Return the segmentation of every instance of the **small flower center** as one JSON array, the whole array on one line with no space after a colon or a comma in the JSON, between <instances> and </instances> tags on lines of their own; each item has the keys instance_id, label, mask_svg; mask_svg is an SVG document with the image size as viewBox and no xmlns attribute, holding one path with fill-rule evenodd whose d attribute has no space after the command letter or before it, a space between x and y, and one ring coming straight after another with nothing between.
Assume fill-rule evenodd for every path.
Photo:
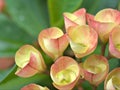
<instances>
[{"instance_id":1,"label":"small flower center","mask_svg":"<svg viewBox=\"0 0 120 90\"><path fill-rule=\"evenodd\" d=\"M82 43L77 44L71 41L70 44L71 42L71 46L75 53L85 53L88 49L89 46Z\"/></svg>"},{"instance_id":2,"label":"small flower center","mask_svg":"<svg viewBox=\"0 0 120 90\"><path fill-rule=\"evenodd\" d=\"M71 66L61 71L56 74L55 78L56 82L55 80L56 84L61 85L66 85L72 82L76 79L78 72L79 69L77 69L79 68L73 65L71 65Z\"/></svg>"},{"instance_id":3,"label":"small flower center","mask_svg":"<svg viewBox=\"0 0 120 90\"><path fill-rule=\"evenodd\" d=\"M76 72L69 68L68 68L64 70L63 70L56 74L56 83L60 85L64 85L68 84L72 82L76 79Z\"/></svg>"},{"instance_id":4,"label":"small flower center","mask_svg":"<svg viewBox=\"0 0 120 90\"><path fill-rule=\"evenodd\" d=\"M100 65L92 66L91 65L87 67L87 70L92 73L97 74L102 72L106 69L106 65L104 64L98 64Z\"/></svg>"},{"instance_id":5,"label":"small flower center","mask_svg":"<svg viewBox=\"0 0 120 90\"><path fill-rule=\"evenodd\" d=\"M116 44L115 47L118 48L116 49L120 51L120 44Z\"/></svg>"},{"instance_id":6,"label":"small flower center","mask_svg":"<svg viewBox=\"0 0 120 90\"><path fill-rule=\"evenodd\" d=\"M120 90L120 78L116 76L115 75L112 79L113 84L116 90Z\"/></svg>"}]
</instances>

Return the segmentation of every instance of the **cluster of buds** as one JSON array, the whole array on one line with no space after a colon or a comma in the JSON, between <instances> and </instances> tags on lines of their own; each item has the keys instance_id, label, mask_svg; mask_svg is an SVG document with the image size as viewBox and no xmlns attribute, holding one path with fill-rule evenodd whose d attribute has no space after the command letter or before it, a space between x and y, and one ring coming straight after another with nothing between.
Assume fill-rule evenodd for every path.
<instances>
[{"instance_id":1,"label":"cluster of buds","mask_svg":"<svg viewBox=\"0 0 120 90\"><path fill-rule=\"evenodd\" d=\"M119 90L120 88L120 77L119 79L120 72L119 74L120 69L118 68L109 73L109 67L108 58L103 55L95 55L97 54L89 55L94 52L96 48L98 43L98 38L105 47L109 40L109 56L117 58L120 58L120 42L119 44L120 38L120 12L116 10L112 9L104 9L98 12L95 16L87 13L85 9L83 8L71 13L66 12L63 14L64 18L65 28L66 32L64 34L62 30L57 27L53 27L45 29L41 31L38 37L38 42L41 48L48 56L52 58L54 63L51 65L50 72L51 79L53 80L53 86L60 90L70 90L74 88L75 86L79 86L81 82L82 79L89 81L90 84L95 87L105 80L105 84L104 86L105 90ZM18 66L18 69L15 74L21 77L29 77L34 75L37 73L42 73L46 72L47 68L47 67L41 54L37 49L30 45L24 45L17 51L15 57L15 61ZM44 87L34 84L30 84L20 89L23 90L35 89L40 90L50 90L46 87ZM69 44L74 54L74 58L68 55L69 56L64 56L64 52L68 46ZM77 60L86 57L84 56L89 56L84 61L80 61L78 62ZM105 52L105 51L101 51L103 50L102 48L100 52Z\"/></svg>"}]
</instances>

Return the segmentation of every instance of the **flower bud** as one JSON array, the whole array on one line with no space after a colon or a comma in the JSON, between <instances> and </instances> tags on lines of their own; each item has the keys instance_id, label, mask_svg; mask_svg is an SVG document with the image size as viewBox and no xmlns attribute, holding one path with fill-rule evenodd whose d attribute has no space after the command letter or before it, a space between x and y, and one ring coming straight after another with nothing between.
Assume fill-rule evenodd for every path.
<instances>
[{"instance_id":1,"label":"flower bud","mask_svg":"<svg viewBox=\"0 0 120 90\"><path fill-rule=\"evenodd\" d=\"M51 27L53 28L44 29L46 30L41 31L38 38L39 44L45 53L51 57L51 58L55 59L59 57L60 55L61 57L63 53L66 48L67 48L68 44L68 40L66 36L67 35L63 33L60 29L56 27Z\"/></svg>"},{"instance_id":2,"label":"flower bud","mask_svg":"<svg viewBox=\"0 0 120 90\"><path fill-rule=\"evenodd\" d=\"M78 80L80 76L80 71L78 63L73 59L69 57L65 56L61 56L63 57L58 58L55 63L51 66L50 73L51 77L53 81L53 84L57 89L62 90L70 90L74 87Z\"/></svg>"},{"instance_id":3,"label":"flower bud","mask_svg":"<svg viewBox=\"0 0 120 90\"><path fill-rule=\"evenodd\" d=\"M117 58L120 58L120 25L116 27L115 27L110 34L109 39L109 51L111 55Z\"/></svg>"},{"instance_id":4,"label":"flower bud","mask_svg":"<svg viewBox=\"0 0 120 90\"><path fill-rule=\"evenodd\" d=\"M107 90L120 90L120 68L115 68L117 69L112 70L107 76L104 83L104 89Z\"/></svg>"},{"instance_id":5,"label":"flower bud","mask_svg":"<svg viewBox=\"0 0 120 90\"><path fill-rule=\"evenodd\" d=\"M82 9L80 9L76 11L73 13L66 13L68 12L64 13L64 17L65 27L67 31L68 27L72 26L81 25L85 25L86 23L86 11L83 7Z\"/></svg>"},{"instance_id":6,"label":"flower bud","mask_svg":"<svg viewBox=\"0 0 120 90\"><path fill-rule=\"evenodd\" d=\"M83 25L81 26L73 26L68 28L68 32L66 33L68 33L68 37L70 42L70 45L72 49L75 54L75 55L77 58L81 58L93 52L95 49L97 45L98 40L98 36L95 30L94 30L88 26L87 25Z\"/></svg>"},{"instance_id":7,"label":"flower bud","mask_svg":"<svg viewBox=\"0 0 120 90\"><path fill-rule=\"evenodd\" d=\"M32 46L30 45L26 45L22 46L16 53L15 58L16 65L18 66L18 68L15 74L21 77L29 77L34 75L39 72L40 73L45 71L46 67L45 63L40 52Z\"/></svg>"},{"instance_id":8,"label":"flower bud","mask_svg":"<svg viewBox=\"0 0 120 90\"><path fill-rule=\"evenodd\" d=\"M111 9L107 8L109 9L104 9L100 11L94 16L93 16L89 14L87 14L87 20L89 25L96 30L99 36L101 41L105 44L108 42L109 35L112 29L119 24L120 24L120 12L116 10L112 9Z\"/></svg>"},{"instance_id":9,"label":"flower bud","mask_svg":"<svg viewBox=\"0 0 120 90\"><path fill-rule=\"evenodd\" d=\"M98 86L105 78L108 73L109 69L109 65L107 59L105 57L98 55L91 55L91 56L87 58L84 62L80 64L80 68L82 73L82 75L85 79L85 80L89 81L92 85Z\"/></svg>"},{"instance_id":10,"label":"flower bud","mask_svg":"<svg viewBox=\"0 0 120 90\"><path fill-rule=\"evenodd\" d=\"M35 84L30 84L25 86L20 90L50 90L46 87L43 87L39 85Z\"/></svg>"}]
</instances>

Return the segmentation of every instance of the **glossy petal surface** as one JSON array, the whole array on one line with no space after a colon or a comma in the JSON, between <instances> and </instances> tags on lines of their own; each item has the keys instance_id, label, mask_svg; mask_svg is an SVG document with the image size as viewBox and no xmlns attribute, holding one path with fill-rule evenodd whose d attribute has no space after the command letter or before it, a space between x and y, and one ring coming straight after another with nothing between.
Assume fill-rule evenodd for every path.
<instances>
[{"instance_id":1,"label":"glossy petal surface","mask_svg":"<svg viewBox=\"0 0 120 90\"><path fill-rule=\"evenodd\" d=\"M68 28L68 33L67 31L69 40L70 41L70 45L72 49L75 54L76 57L80 58L85 56L93 52L95 49L97 45L98 36L96 32L96 31L93 30L93 29L86 25L81 25L83 26L73 26Z\"/></svg>"},{"instance_id":2,"label":"glossy petal surface","mask_svg":"<svg viewBox=\"0 0 120 90\"><path fill-rule=\"evenodd\" d=\"M92 55L86 59L85 62L81 63L80 66L82 73L83 71L83 76L85 79L86 80L87 80L92 84L97 86L98 85L104 80L109 70L109 65L107 59L105 57L98 55Z\"/></svg>"},{"instance_id":3,"label":"glossy petal surface","mask_svg":"<svg viewBox=\"0 0 120 90\"><path fill-rule=\"evenodd\" d=\"M115 68L117 69L112 70L107 76L104 83L104 89L110 90L108 89L115 90L119 90L120 88L120 68Z\"/></svg>"},{"instance_id":4,"label":"glossy petal surface","mask_svg":"<svg viewBox=\"0 0 120 90\"><path fill-rule=\"evenodd\" d=\"M58 58L55 63L51 66L50 74L53 81L53 85L58 89L64 90L68 90L72 89L78 80L80 76L80 71L78 70L80 70L78 65L76 61L75 60L71 58L66 56L61 56L63 57Z\"/></svg>"},{"instance_id":5,"label":"glossy petal surface","mask_svg":"<svg viewBox=\"0 0 120 90\"><path fill-rule=\"evenodd\" d=\"M109 51L111 55L117 58L120 58L120 41L119 43L120 39L120 26L118 26L114 28L110 34L109 39Z\"/></svg>"},{"instance_id":6,"label":"glossy petal surface","mask_svg":"<svg viewBox=\"0 0 120 90\"><path fill-rule=\"evenodd\" d=\"M40 45L44 52L54 59L55 59L62 55L65 49L67 48L68 44L68 40L66 36L66 34L65 34L61 31L62 30L56 27L53 27L51 28L46 29L41 32L40 33L38 39L38 41Z\"/></svg>"},{"instance_id":7,"label":"glossy petal surface","mask_svg":"<svg viewBox=\"0 0 120 90\"><path fill-rule=\"evenodd\" d=\"M32 46L30 45L26 45L22 46L16 53L15 58L15 63L17 64L18 68L17 72L15 73L19 76L24 77L28 77L33 75L37 73L37 72L41 72L40 73L44 71L46 68L45 62L44 61L40 52Z\"/></svg>"}]
</instances>

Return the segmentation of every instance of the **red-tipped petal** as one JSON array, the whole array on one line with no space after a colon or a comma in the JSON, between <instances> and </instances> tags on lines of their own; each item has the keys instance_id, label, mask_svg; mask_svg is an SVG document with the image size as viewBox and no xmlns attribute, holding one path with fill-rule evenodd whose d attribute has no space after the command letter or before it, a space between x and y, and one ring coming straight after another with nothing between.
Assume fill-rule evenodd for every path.
<instances>
[{"instance_id":1,"label":"red-tipped petal","mask_svg":"<svg viewBox=\"0 0 120 90\"><path fill-rule=\"evenodd\" d=\"M94 19L97 21L102 22L114 22L118 24L120 23L120 12L118 10L107 8L108 9L104 9L100 11L96 14Z\"/></svg>"},{"instance_id":2,"label":"red-tipped petal","mask_svg":"<svg viewBox=\"0 0 120 90\"><path fill-rule=\"evenodd\" d=\"M83 26L73 26L68 28L68 37L70 41L70 45L72 49L76 56L76 57L80 58L85 56L93 52L95 49L97 45L98 40L98 36L96 32L96 31L93 30L93 29L86 25L81 25Z\"/></svg>"},{"instance_id":3,"label":"red-tipped petal","mask_svg":"<svg viewBox=\"0 0 120 90\"><path fill-rule=\"evenodd\" d=\"M23 68L19 68L19 66L17 70L15 73L17 76L24 77L24 78L33 76L34 75L37 73L38 73L38 71L30 66L31 65L27 65Z\"/></svg>"},{"instance_id":4,"label":"red-tipped petal","mask_svg":"<svg viewBox=\"0 0 120 90\"><path fill-rule=\"evenodd\" d=\"M15 58L16 65L18 66L18 71L17 69L16 75L23 77L28 77L32 76L38 72L40 73L46 70L46 66L44 61L40 52L32 46L30 45L26 45L22 46L16 53Z\"/></svg>"},{"instance_id":5,"label":"red-tipped petal","mask_svg":"<svg viewBox=\"0 0 120 90\"><path fill-rule=\"evenodd\" d=\"M35 84L31 84L27 85L20 89L23 90L50 90L46 87L43 87L39 85Z\"/></svg>"},{"instance_id":6,"label":"red-tipped petal","mask_svg":"<svg viewBox=\"0 0 120 90\"><path fill-rule=\"evenodd\" d=\"M81 72L83 72L83 77L87 80L92 84L97 86L98 85L104 80L109 70L109 65L106 58L102 56L98 55L92 55L88 58L87 59L86 61L85 59L85 63L84 61L81 65L80 63Z\"/></svg>"},{"instance_id":7,"label":"red-tipped petal","mask_svg":"<svg viewBox=\"0 0 120 90\"><path fill-rule=\"evenodd\" d=\"M55 63L51 66L50 74L53 81L53 85L58 89L63 90L69 90L73 88L78 80L80 76L79 66L78 66L77 62L73 59L72 58L65 56L61 56L63 57L58 58Z\"/></svg>"},{"instance_id":8,"label":"red-tipped petal","mask_svg":"<svg viewBox=\"0 0 120 90\"><path fill-rule=\"evenodd\" d=\"M109 51L111 55L117 58L120 58L120 48L119 44L120 46L119 40L120 42L120 26L118 26L114 28L110 34L109 39Z\"/></svg>"},{"instance_id":9,"label":"red-tipped petal","mask_svg":"<svg viewBox=\"0 0 120 90\"><path fill-rule=\"evenodd\" d=\"M62 31L58 28L54 27L46 29L41 32L40 33L38 39L40 45L44 52L54 59L58 58L60 55L61 57L64 51L67 47L68 45L68 41L66 35L64 35Z\"/></svg>"},{"instance_id":10,"label":"red-tipped petal","mask_svg":"<svg viewBox=\"0 0 120 90\"><path fill-rule=\"evenodd\" d=\"M112 90L119 90L120 88L120 68L116 68L112 70L107 76L104 83L104 89L107 90L111 89Z\"/></svg>"},{"instance_id":11,"label":"red-tipped petal","mask_svg":"<svg viewBox=\"0 0 120 90\"><path fill-rule=\"evenodd\" d=\"M101 41L105 44L108 42L109 35L113 28L119 24L120 24L120 12L116 10L112 9L104 9L102 10L95 15L95 17L91 16L93 15L87 14L86 18L87 17L88 24L93 28L96 30L99 35Z\"/></svg>"},{"instance_id":12,"label":"red-tipped petal","mask_svg":"<svg viewBox=\"0 0 120 90\"><path fill-rule=\"evenodd\" d=\"M80 9L76 11L73 13L64 13L64 19L66 31L67 31L67 29L71 26L81 25L85 25L86 23L86 11L83 7L82 9Z\"/></svg>"}]
</instances>

